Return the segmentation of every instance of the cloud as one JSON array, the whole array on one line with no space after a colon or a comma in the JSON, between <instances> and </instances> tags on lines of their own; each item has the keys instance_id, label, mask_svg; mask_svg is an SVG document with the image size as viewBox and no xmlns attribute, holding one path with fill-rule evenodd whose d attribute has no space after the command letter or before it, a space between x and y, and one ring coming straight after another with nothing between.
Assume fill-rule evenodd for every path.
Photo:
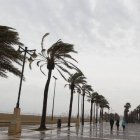
<instances>
[{"instance_id":1,"label":"cloud","mask_svg":"<svg viewBox=\"0 0 140 140\"><path fill-rule=\"evenodd\" d=\"M140 43L139 39L140 33L140 27L139 29L140 21L139 17L140 11L140 4L139 0L93 0L39 0L26 0L22 1L16 0L6 0L0 3L0 20L1 24L13 27L18 31L22 42L31 49L36 49L40 52L40 45L42 36L47 32L51 33L45 40L44 44L46 49L60 38L65 42L71 43L75 45L75 49L80 53L76 57L79 61L78 65L88 78L89 84L93 85L95 89L108 96L114 100L116 96L110 93L116 88L119 97L125 93L124 98L126 98L126 93L128 91L125 86L127 82L130 91L136 89L136 94L138 97L139 90L137 83L139 80L138 73L140 69L138 66L139 62L137 61L140 57ZM27 110L26 101L29 105L32 96L41 94L43 93L46 77L39 75L37 69L34 73L35 66L33 66L33 72L29 72L28 67L25 68L25 75L27 78L23 91L25 93L23 110ZM10 84L16 79L11 76L8 81L2 80L2 93L9 93L5 87L9 86L10 92L13 96L10 106L14 106L17 94L15 90L19 86L15 85L11 87ZM60 84L61 89L57 90L64 97L62 100L69 98L64 92L63 87L65 83L61 81ZM41 97L39 96L39 102L36 97L34 100L39 104L38 112L41 107ZM5 100L6 96L1 94L1 100ZM124 101L118 103L121 107ZM38 90L34 91L34 87L38 87ZM68 106L68 101L66 100L65 105ZM117 111L121 108L114 107ZM4 105L4 101L0 104ZM134 86L131 82L134 81ZM52 89L50 92L53 93ZM51 93L50 98L52 97ZM50 105L51 101L49 101Z\"/></svg>"}]
</instances>

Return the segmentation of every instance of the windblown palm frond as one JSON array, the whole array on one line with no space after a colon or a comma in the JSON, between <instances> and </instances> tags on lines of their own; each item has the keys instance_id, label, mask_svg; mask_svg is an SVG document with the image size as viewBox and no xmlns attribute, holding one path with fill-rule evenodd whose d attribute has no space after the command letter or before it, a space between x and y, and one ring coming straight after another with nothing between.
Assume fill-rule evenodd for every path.
<instances>
[{"instance_id":1,"label":"windblown palm frond","mask_svg":"<svg viewBox=\"0 0 140 140\"><path fill-rule=\"evenodd\" d=\"M17 65L21 65L22 59L23 61L23 56L17 51L14 49L14 45L23 45L23 44L19 42L19 40L18 33L13 28L5 26L0 26L0 76L6 78L7 78L7 71L11 72L12 73L17 76L21 76L21 74L20 70L13 65L13 62L19 64Z\"/></svg>"},{"instance_id":2,"label":"windblown palm frond","mask_svg":"<svg viewBox=\"0 0 140 140\"><path fill-rule=\"evenodd\" d=\"M54 70L52 69L56 68L62 77L66 80L66 79L63 73L67 73L69 76L70 74L69 70L72 69L77 71L79 70L78 67L77 67L71 62L73 61L78 62L69 54L72 53L77 53L74 49L73 45L68 43L65 43L60 40L59 40L55 43L47 50L45 51L43 44L43 42L45 38L45 37L49 35L49 33L46 33L43 37L41 42L41 46L43 51L40 52L42 53L39 53L40 58L38 60L37 65L42 68L40 68L42 73L44 74L46 72L43 72L43 66L42 64L47 64L45 65L44 66L48 65L47 66L48 70Z\"/></svg>"},{"instance_id":3,"label":"windblown palm frond","mask_svg":"<svg viewBox=\"0 0 140 140\"><path fill-rule=\"evenodd\" d=\"M87 96L89 101L93 103L94 102L96 101L96 96L97 98L98 94L97 92L93 92L88 95Z\"/></svg>"},{"instance_id":4,"label":"windblown palm frond","mask_svg":"<svg viewBox=\"0 0 140 140\"><path fill-rule=\"evenodd\" d=\"M70 85L74 85L75 88L79 89L80 84L82 84L86 83L86 79L85 81L86 78L81 71L77 72L75 74L71 74L67 81Z\"/></svg>"},{"instance_id":5,"label":"windblown palm frond","mask_svg":"<svg viewBox=\"0 0 140 140\"><path fill-rule=\"evenodd\" d=\"M44 38L50 34L48 33L46 33L42 38L41 44L42 52L46 50L43 48L43 46Z\"/></svg>"},{"instance_id":6,"label":"windblown palm frond","mask_svg":"<svg viewBox=\"0 0 140 140\"><path fill-rule=\"evenodd\" d=\"M124 106L126 112L129 112L130 107L131 109L131 104L127 102Z\"/></svg>"},{"instance_id":7,"label":"windblown palm frond","mask_svg":"<svg viewBox=\"0 0 140 140\"><path fill-rule=\"evenodd\" d=\"M96 97L96 104L98 104L99 106L100 102L104 99L104 96L103 95L99 95L97 96Z\"/></svg>"},{"instance_id":8,"label":"windblown palm frond","mask_svg":"<svg viewBox=\"0 0 140 140\"><path fill-rule=\"evenodd\" d=\"M85 83L85 84L82 85L81 89L83 90L83 94L87 94L88 95L92 92L93 92L92 86Z\"/></svg>"},{"instance_id":9,"label":"windblown palm frond","mask_svg":"<svg viewBox=\"0 0 140 140\"><path fill-rule=\"evenodd\" d=\"M130 103L126 103L124 107L126 109L127 109L131 108L131 104Z\"/></svg>"},{"instance_id":10,"label":"windblown palm frond","mask_svg":"<svg viewBox=\"0 0 140 140\"><path fill-rule=\"evenodd\" d=\"M101 108L108 108L109 104L107 100L103 97L104 98L100 98L100 103L99 103Z\"/></svg>"}]
</instances>

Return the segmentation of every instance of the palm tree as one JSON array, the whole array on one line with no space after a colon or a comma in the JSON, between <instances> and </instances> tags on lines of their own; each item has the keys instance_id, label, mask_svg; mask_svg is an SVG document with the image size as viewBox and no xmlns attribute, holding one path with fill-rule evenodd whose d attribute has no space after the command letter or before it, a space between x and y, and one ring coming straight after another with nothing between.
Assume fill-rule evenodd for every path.
<instances>
[{"instance_id":1,"label":"palm tree","mask_svg":"<svg viewBox=\"0 0 140 140\"><path fill-rule=\"evenodd\" d=\"M9 77L7 75L7 71L9 71L9 72L14 74L15 75L20 77L21 76L21 72L18 68L13 65L13 63L15 63L21 66L22 65L21 63L23 59L23 57L19 52L14 49L14 45L23 45L23 44L19 42L19 37L18 32L14 31L16 30L10 27L4 26L0 26L0 76L4 78L5 78Z\"/></svg>"},{"instance_id":2,"label":"palm tree","mask_svg":"<svg viewBox=\"0 0 140 140\"><path fill-rule=\"evenodd\" d=\"M103 96L98 94L96 97L96 102L95 100L96 104L96 124L98 121L98 110L101 100L105 97Z\"/></svg>"},{"instance_id":3,"label":"palm tree","mask_svg":"<svg viewBox=\"0 0 140 140\"><path fill-rule=\"evenodd\" d=\"M97 92L93 92L91 93L86 97L88 97L88 101L91 103L90 114L90 125L92 121L92 115L93 107L93 103L95 103L96 96L99 94Z\"/></svg>"},{"instance_id":4,"label":"palm tree","mask_svg":"<svg viewBox=\"0 0 140 140\"><path fill-rule=\"evenodd\" d=\"M101 113L100 113L102 121L103 121L103 112L104 108L110 109L108 108L110 108L109 105L108 101L103 97L104 98L101 98L99 105L100 105L100 109Z\"/></svg>"},{"instance_id":5,"label":"palm tree","mask_svg":"<svg viewBox=\"0 0 140 140\"><path fill-rule=\"evenodd\" d=\"M80 84L84 84L86 82L85 79L86 79L81 71L77 72L75 74L71 74L71 75L67 81L69 83L64 86L69 85L69 87L71 91L70 103L69 108L68 124L68 127L70 127L71 118L72 108L73 98L73 94L75 89L79 89L80 85Z\"/></svg>"},{"instance_id":6,"label":"palm tree","mask_svg":"<svg viewBox=\"0 0 140 140\"><path fill-rule=\"evenodd\" d=\"M94 103L94 107L93 111L94 113L94 117L93 117L95 121L96 115L95 117L96 113L96 98L97 98L99 94L96 92L95 93L96 95L94 101L95 99Z\"/></svg>"},{"instance_id":7,"label":"palm tree","mask_svg":"<svg viewBox=\"0 0 140 140\"><path fill-rule=\"evenodd\" d=\"M89 93L93 91L93 90L91 86L92 85L83 84L82 88L81 86L83 99L83 103L82 106L83 104L82 109L82 125L84 125L84 99L86 94L91 94Z\"/></svg>"},{"instance_id":8,"label":"palm tree","mask_svg":"<svg viewBox=\"0 0 140 140\"><path fill-rule=\"evenodd\" d=\"M49 86L52 73L52 69L53 70L56 68L62 77L66 80L66 79L62 72L64 72L70 75L69 71L66 69L77 69L77 67L69 61L71 61L72 60L76 62L78 62L73 58L71 57L70 53L77 53L74 49L73 45L72 44L64 43L60 40L59 40L50 47L47 51L45 50L43 45L44 39L49 33L47 33L43 36L41 44L42 50L39 54L40 59L38 59L37 65L39 66L42 73L45 74L42 68L47 66L48 71L48 75L47 80L44 91L43 106L42 112L41 121L39 129L41 130L45 130L46 128L46 124L45 126L46 120L46 116L47 102Z\"/></svg>"},{"instance_id":9,"label":"palm tree","mask_svg":"<svg viewBox=\"0 0 140 140\"><path fill-rule=\"evenodd\" d=\"M124 108L124 117L127 123L128 123L128 116L129 108L131 108L131 104L127 102L124 106L125 110Z\"/></svg>"}]
</instances>

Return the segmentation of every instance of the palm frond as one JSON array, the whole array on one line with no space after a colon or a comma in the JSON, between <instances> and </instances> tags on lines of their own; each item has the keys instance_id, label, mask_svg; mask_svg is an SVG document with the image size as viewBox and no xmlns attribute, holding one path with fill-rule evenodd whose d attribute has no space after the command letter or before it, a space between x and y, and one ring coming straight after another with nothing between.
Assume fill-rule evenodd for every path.
<instances>
[{"instance_id":1,"label":"palm frond","mask_svg":"<svg viewBox=\"0 0 140 140\"><path fill-rule=\"evenodd\" d=\"M69 84L65 84L64 87L69 86Z\"/></svg>"},{"instance_id":2,"label":"palm frond","mask_svg":"<svg viewBox=\"0 0 140 140\"><path fill-rule=\"evenodd\" d=\"M63 59L63 58L59 58L63 61L60 62L66 66L71 69L75 69L77 72L79 69L79 68L70 62Z\"/></svg>"},{"instance_id":3,"label":"palm frond","mask_svg":"<svg viewBox=\"0 0 140 140\"><path fill-rule=\"evenodd\" d=\"M58 41L51 46L47 51L48 54L56 56L54 55L58 56L55 54L59 54L60 56L66 54L70 53L74 52L72 53L77 53L74 49L74 48L72 44L64 43L60 40Z\"/></svg>"},{"instance_id":4,"label":"palm frond","mask_svg":"<svg viewBox=\"0 0 140 140\"><path fill-rule=\"evenodd\" d=\"M38 67L39 65L42 61L43 60L38 60L40 61L37 61L36 65L37 64Z\"/></svg>"},{"instance_id":5,"label":"palm frond","mask_svg":"<svg viewBox=\"0 0 140 140\"><path fill-rule=\"evenodd\" d=\"M29 62L29 68L32 69L31 65L32 63L33 62Z\"/></svg>"},{"instance_id":6,"label":"palm frond","mask_svg":"<svg viewBox=\"0 0 140 140\"><path fill-rule=\"evenodd\" d=\"M64 59L64 61L67 57L68 58L76 62L78 61L75 59L70 55L65 53L66 54L55 54L55 57L58 59Z\"/></svg>"},{"instance_id":7,"label":"palm frond","mask_svg":"<svg viewBox=\"0 0 140 140\"><path fill-rule=\"evenodd\" d=\"M41 45L42 51L44 49L43 46L43 44L45 37L49 35L49 33L45 33L45 34L42 38Z\"/></svg>"},{"instance_id":8,"label":"palm frond","mask_svg":"<svg viewBox=\"0 0 140 140\"><path fill-rule=\"evenodd\" d=\"M66 69L63 67L59 65L56 66L58 67L64 72L66 72L69 76L70 74L70 72Z\"/></svg>"},{"instance_id":9,"label":"palm frond","mask_svg":"<svg viewBox=\"0 0 140 140\"><path fill-rule=\"evenodd\" d=\"M22 65L23 55L22 55L16 50L15 50L14 46L17 45L23 45L23 44L19 42L19 39L18 32L13 28L5 26L0 26L0 74L1 72L0 76L6 78L7 78L7 71L9 71L9 72L14 74L15 75L20 77L21 75L21 74L20 70L13 65L13 61L14 62L19 65L21 66Z\"/></svg>"},{"instance_id":10,"label":"palm frond","mask_svg":"<svg viewBox=\"0 0 140 140\"><path fill-rule=\"evenodd\" d=\"M40 65L40 70L45 76L47 75L43 72L42 67L47 63L43 63L45 64Z\"/></svg>"},{"instance_id":11,"label":"palm frond","mask_svg":"<svg viewBox=\"0 0 140 140\"><path fill-rule=\"evenodd\" d=\"M56 68L65 81L67 81L67 80L60 70Z\"/></svg>"}]
</instances>

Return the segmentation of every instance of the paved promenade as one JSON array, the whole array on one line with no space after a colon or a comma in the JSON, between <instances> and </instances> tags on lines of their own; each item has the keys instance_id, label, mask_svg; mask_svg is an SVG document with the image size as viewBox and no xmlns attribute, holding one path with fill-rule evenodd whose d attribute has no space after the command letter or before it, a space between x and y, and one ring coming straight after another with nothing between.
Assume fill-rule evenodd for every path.
<instances>
[{"instance_id":1,"label":"paved promenade","mask_svg":"<svg viewBox=\"0 0 140 140\"><path fill-rule=\"evenodd\" d=\"M1 127L0 130L0 140L140 140L140 124L129 124L126 126L126 130L123 132L121 125L119 131L116 130L116 126L114 124L114 128L112 133L110 132L110 128L109 123L105 123L97 125L93 125L91 126L87 123L82 127L76 128L74 124L72 125L74 126L69 129L67 128L66 125L63 124L61 129L57 129L56 126L57 125L50 125L47 127L53 130L41 131L43 132L37 131L32 130L39 127L37 126L23 126L22 129L22 133L19 135L12 136L8 136L8 132L7 128Z\"/></svg>"}]
</instances>

